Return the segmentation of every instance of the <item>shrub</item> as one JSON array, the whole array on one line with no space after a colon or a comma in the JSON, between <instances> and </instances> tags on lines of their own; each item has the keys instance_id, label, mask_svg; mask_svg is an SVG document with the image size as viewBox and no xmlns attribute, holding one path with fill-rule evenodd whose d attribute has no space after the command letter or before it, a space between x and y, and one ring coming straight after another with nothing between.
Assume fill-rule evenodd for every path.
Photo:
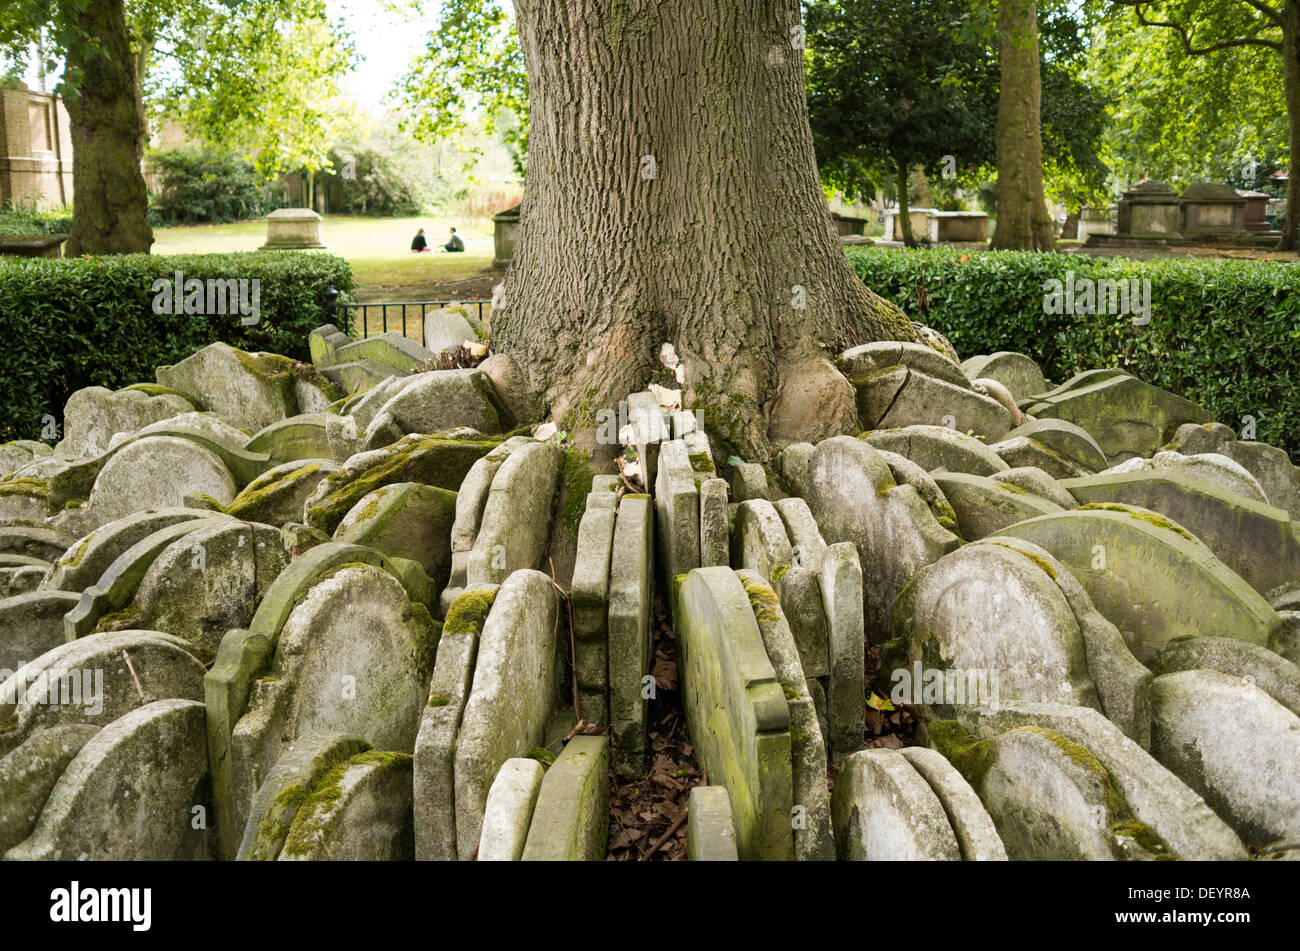
<instances>
[{"instance_id":1,"label":"shrub","mask_svg":"<svg viewBox=\"0 0 1300 951\"><path fill-rule=\"evenodd\" d=\"M7 203L0 207L0 234L14 235L47 234L66 234L70 231L72 220L72 210L71 206L41 210L26 206L15 206Z\"/></svg>"},{"instance_id":2,"label":"shrub","mask_svg":"<svg viewBox=\"0 0 1300 951\"><path fill-rule=\"evenodd\" d=\"M307 361L309 331L327 321L324 293L329 283L342 293L352 289L352 276L346 260L314 252L270 252L215 255L132 255L53 259L0 258L0 339L5 340L0 377L0 443L15 438L37 438L44 414L59 418L69 394L91 384L114 388L154 380L156 366L172 364L218 339L248 351L268 351ZM155 314L153 284L160 278L171 282L178 270L187 278L256 279L259 283L259 322L244 326L239 315Z\"/></svg>"},{"instance_id":3,"label":"shrub","mask_svg":"<svg viewBox=\"0 0 1300 951\"><path fill-rule=\"evenodd\" d=\"M360 147L353 149L342 148L331 151L331 159L339 174L322 174L322 178L330 183L330 207L338 213L396 217L417 215L425 203L420 187L394 157L386 151L370 147Z\"/></svg>"},{"instance_id":4,"label":"shrub","mask_svg":"<svg viewBox=\"0 0 1300 951\"><path fill-rule=\"evenodd\" d=\"M1003 350L1019 351L1038 361L1047 377L1060 382L1078 372L1097 367L1116 367L1204 406L1221 421L1240 432L1245 416L1256 418L1256 439L1285 448L1300 459L1300 265L1256 261L1188 258L1139 260L1025 252L979 252L972 254L953 249L905 250L854 248L847 251L853 267L866 284L917 319L946 334L963 357ZM1065 280L1071 271L1076 279L1149 279L1152 307L1149 324L1134 326L1131 314L1052 315L1045 312L1045 281Z\"/></svg>"},{"instance_id":5,"label":"shrub","mask_svg":"<svg viewBox=\"0 0 1300 951\"><path fill-rule=\"evenodd\" d=\"M151 199L150 220L155 227L183 224L222 223L263 216L277 206L277 194L250 164L237 156L211 150L188 147L153 151L148 158L159 178L158 191Z\"/></svg>"}]
</instances>

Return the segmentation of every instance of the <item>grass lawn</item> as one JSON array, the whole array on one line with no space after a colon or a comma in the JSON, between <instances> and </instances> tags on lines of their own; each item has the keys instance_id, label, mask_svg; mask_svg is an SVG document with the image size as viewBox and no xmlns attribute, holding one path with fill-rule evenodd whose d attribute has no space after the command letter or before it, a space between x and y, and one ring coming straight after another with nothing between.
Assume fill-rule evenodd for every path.
<instances>
[{"instance_id":1,"label":"grass lawn","mask_svg":"<svg viewBox=\"0 0 1300 951\"><path fill-rule=\"evenodd\" d=\"M462 299L490 297L490 287L500 279L501 272L490 271L494 253L492 222L486 218L455 220L444 218L379 218L330 214L322 221L322 239L328 251L349 260L360 300L458 297ZM262 219L219 225L180 226L155 230L154 254L253 252L265 242L266 224ZM431 245L438 249L447 239L450 226L455 226L466 242L466 253L449 254L438 251L414 254L409 251L410 241L422 226Z\"/></svg>"}]
</instances>

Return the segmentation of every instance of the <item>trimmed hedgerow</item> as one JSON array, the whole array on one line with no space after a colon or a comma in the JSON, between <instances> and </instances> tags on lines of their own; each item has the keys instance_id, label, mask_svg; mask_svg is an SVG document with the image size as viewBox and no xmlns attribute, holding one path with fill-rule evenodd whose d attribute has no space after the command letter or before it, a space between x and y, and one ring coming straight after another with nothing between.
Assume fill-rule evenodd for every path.
<instances>
[{"instance_id":1,"label":"trimmed hedgerow","mask_svg":"<svg viewBox=\"0 0 1300 951\"><path fill-rule=\"evenodd\" d=\"M307 361L309 331L327 321L324 293L330 282L341 294L352 289L350 266L341 257L311 252L271 252L210 255L131 255L54 259L0 258L0 441L39 437L42 417L48 414L60 420L66 399L77 389L98 384L112 389L155 380L155 367L175 363L212 342L221 341L245 350L272 352ZM259 321L245 326L238 313L221 315L174 313L154 313L154 282L160 278L172 281L179 270L185 278L259 281Z\"/></svg>"},{"instance_id":2,"label":"trimmed hedgerow","mask_svg":"<svg viewBox=\"0 0 1300 951\"><path fill-rule=\"evenodd\" d=\"M863 282L917 319L946 334L963 357L1003 350L1020 351L1038 362L1048 378L1060 383L1079 371L1114 366L1204 406L1222 422L1241 432L1244 416L1256 419L1256 439L1281 447L1300 459L1300 265L1246 260L1094 258L1082 255L1019 252L964 252L958 249L894 249L852 248L847 255ZM1074 280L1150 280L1150 323L1134 326L1132 314L1046 314L1047 281L1065 281L1072 272Z\"/></svg>"}]
</instances>

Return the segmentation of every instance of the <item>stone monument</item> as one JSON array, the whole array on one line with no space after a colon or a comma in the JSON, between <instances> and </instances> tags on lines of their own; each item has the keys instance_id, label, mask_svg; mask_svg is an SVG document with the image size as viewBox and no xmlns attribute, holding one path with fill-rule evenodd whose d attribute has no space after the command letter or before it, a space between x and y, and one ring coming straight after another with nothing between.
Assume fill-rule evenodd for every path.
<instances>
[{"instance_id":1,"label":"stone monument","mask_svg":"<svg viewBox=\"0 0 1300 951\"><path fill-rule=\"evenodd\" d=\"M259 250L321 249L325 247L321 240L321 215L309 209L303 208L285 208L273 212L266 217L267 225L267 241Z\"/></svg>"}]
</instances>

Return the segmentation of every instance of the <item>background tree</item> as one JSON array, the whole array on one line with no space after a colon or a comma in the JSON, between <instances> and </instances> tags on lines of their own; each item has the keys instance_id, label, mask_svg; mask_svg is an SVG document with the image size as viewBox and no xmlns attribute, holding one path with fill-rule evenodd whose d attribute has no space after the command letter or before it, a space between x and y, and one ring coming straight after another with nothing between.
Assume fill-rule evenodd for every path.
<instances>
[{"instance_id":1,"label":"background tree","mask_svg":"<svg viewBox=\"0 0 1300 951\"><path fill-rule=\"evenodd\" d=\"M355 133L361 121L354 108L342 98L339 81L355 64L355 50L344 25L331 23L323 0L201 0L137 0L131 22L139 38L137 60L144 69L142 84L148 111L157 121L178 120L188 135L208 146L251 155L258 172L270 179L297 168L307 171L309 186L316 172L331 165L331 147L342 136Z\"/></svg>"},{"instance_id":2,"label":"background tree","mask_svg":"<svg viewBox=\"0 0 1300 951\"><path fill-rule=\"evenodd\" d=\"M476 124L492 135L500 135L513 154L518 172L525 168L528 139L528 80L514 22L504 6L494 0L445 0L440 7L438 22L429 35L426 49L411 65L398 88L398 98L409 115L404 127L419 141L434 142L465 133Z\"/></svg>"},{"instance_id":3,"label":"background tree","mask_svg":"<svg viewBox=\"0 0 1300 951\"><path fill-rule=\"evenodd\" d=\"M1284 91L1277 79L1277 58L1270 50L1249 46L1230 48L1212 56L1187 56L1180 39L1171 31L1143 28L1130 10L1108 2L1102 3L1086 72L1089 80L1114 90L1103 137L1103 153L1121 185L1151 176L1182 188L1200 178L1240 181L1253 187L1260 187L1265 169L1285 168L1288 152L1288 132Z\"/></svg>"},{"instance_id":4,"label":"background tree","mask_svg":"<svg viewBox=\"0 0 1300 951\"><path fill-rule=\"evenodd\" d=\"M1292 172L1288 185L1286 216L1278 250L1296 250L1300 218L1300 183L1293 171L1300 167L1300 0L1124 0L1111 0L1117 6L1129 8L1140 25L1165 31L1174 38L1187 58L1216 57L1222 70L1215 79L1220 83L1228 76L1254 75L1260 60L1242 55L1245 50L1266 52L1273 63L1274 77L1280 76L1288 126L1288 158ZM1247 90L1232 86L1229 101L1231 107L1255 108L1245 104ZM1252 158L1243 154L1237 163Z\"/></svg>"},{"instance_id":5,"label":"background tree","mask_svg":"<svg viewBox=\"0 0 1300 951\"><path fill-rule=\"evenodd\" d=\"M823 183L853 199L891 191L887 181L900 179L900 169L925 164L932 185L946 192L959 183L964 188L993 177L1001 75L992 7L977 0L942 0L936 4L910 0L819 0L806 6L808 30L808 101ZM1041 40L1043 175L1053 194L1073 207L1105 196L1108 170L1099 157L1108 97L1083 75L1088 53L1087 25L1070 7L1060 6L1039 13ZM953 155L958 167L956 178L945 178L944 155ZM910 227L903 234L911 244Z\"/></svg>"},{"instance_id":6,"label":"background tree","mask_svg":"<svg viewBox=\"0 0 1300 951\"><path fill-rule=\"evenodd\" d=\"M685 368L684 403L704 409L713 437L747 459L770 460L772 443L856 430L855 390L829 359L847 346L876 339L914 339L915 331L902 312L867 289L854 275L833 229L818 178L804 90L802 29L796 0L687 0L673 5L615 0L518 0L515 13L529 80L531 135L519 241L493 321L494 347L518 370L522 387L548 406L554 419L591 446L596 413L659 378L661 345L672 343Z\"/></svg>"},{"instance_id":7,"label":"background tree","mask_svg":"<svg viewBox=\"0 0 1300 951\"><path fill-rule=\"evenodd\" d=\"M341 112L329 100L337 91L333 83L351 64L351 50L341 32L326 21L323 0L134 0L126 7L121 0L10 0L0 7L0 48L18 67L26 64L34 38L46 37L44 70L64 69L55 91L66 99L73 145L74 213L66 254L147 252L153 240L147 220L147 193L140 167L146 136L146 112L180 117L195 137L222 146L235 142L258 153L259 164L267 174L324 161Z\"/></svg>"},{"instance_id":8,"label":"background tree","mask_svg":"<svg viewBox=\"0 0 1300 951\"><path fill-rule=\"evenodd\" d=\"M1065 205L1074 214L1086 203L1104 204L1109 200L1111 171L1102 157L1109 114L1116 97L1105 82L1089 74L1092 22L1076 4L1066 3L1038 8L1041 67L1041 124L1044 188L1048 197Z\"/></svg>"},{"instance_id":9,"label":"background tree","mask_svg":"<svg viewBox=\"0 0 1300 951\"><path fill-rule=\"evenodd\" d=\"M946 156L966 167L981 165L992 158L992 122L997 94L977 16L968 0L815 0L805 6L809 48L807 78L808 108L823 182L852 200L873 197L887 176L894 178L904 242L915 245L908 213L908 172L915 164L925 165L933 175Z\"/></svg>"},{"instance_id":10,"label":"background tree","mask_svg":"<svg viewBox=\"0 0 1300 951\"><path fill-rule=\"evenodd\" d=\"M1043 180L1043 160L1041 98L1041 68L1038 37L1037 7L1034 0L998 0L996 29L998 40L1001 83L995 139L998 171L997 200L997 220L991 244L993 248L1051 250L1055 247L1052 222L1047 210Z\"/></svg>"},{"instance_id":11,"label":"background tree","mask_svg":"<svg viewBox=\"0 0 1300 951\"><path fill-rule=\"evenodd\" d=\"M73 148L74 215L65 251L66 255L148 252L154 238L147 217L147 192L140 166L144 142L144 119L123 0L8 0L0 9L0 46L16 64L26 63L32 38L43 35L51 42L44 68L52 72L62 58L65 71L55 91L64 96Z\"/></svg>"}]
</instances>

